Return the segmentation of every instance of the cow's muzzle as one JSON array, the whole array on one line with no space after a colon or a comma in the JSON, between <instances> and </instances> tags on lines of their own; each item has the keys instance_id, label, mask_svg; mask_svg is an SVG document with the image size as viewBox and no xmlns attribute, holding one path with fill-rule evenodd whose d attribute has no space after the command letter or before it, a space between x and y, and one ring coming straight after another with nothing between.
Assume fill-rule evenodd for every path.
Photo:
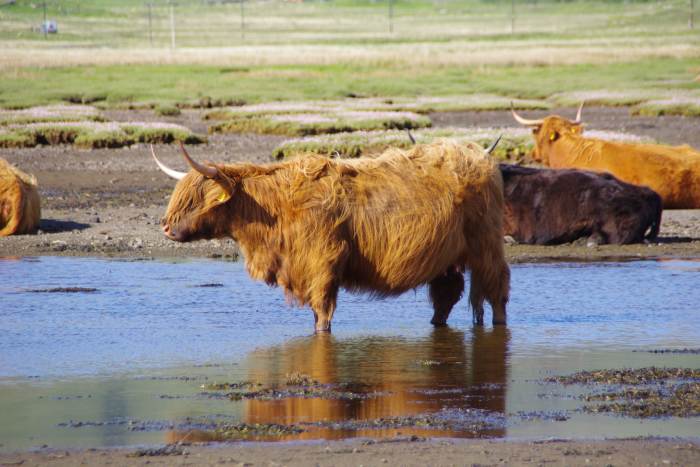
<instances>
[{"instance_id":1,"label":"cow's muzzle","mask_svg":"<svg viewBox=\"0 0 700 467\"><path fill-rule=\"evenodd\" d=\"M176 228L171 227L169 223L165 219L161 219L161 227L164 234L167 238L172 240L181 242L185 240L181 230Z\"/></svg>"}]
</instances>

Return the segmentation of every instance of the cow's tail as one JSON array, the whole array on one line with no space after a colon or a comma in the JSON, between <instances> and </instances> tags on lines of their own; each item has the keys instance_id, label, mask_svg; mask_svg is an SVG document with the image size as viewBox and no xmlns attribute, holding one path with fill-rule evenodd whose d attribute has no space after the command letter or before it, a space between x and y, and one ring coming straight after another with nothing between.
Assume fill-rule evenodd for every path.
<instances>
[{"instance_id":1,"label":"cow's tail","mask_svg":"<svg viewBox=\"0 0 700 467\"><path fill-rule=\"evenodd\" d=\"M655 198L655 211L654 216L649 227L649 231L645 238L647 240L655 240L659 234L661 223L663 209L662 208L662 201L658 193Z\"/></svg>"}]
</instances>

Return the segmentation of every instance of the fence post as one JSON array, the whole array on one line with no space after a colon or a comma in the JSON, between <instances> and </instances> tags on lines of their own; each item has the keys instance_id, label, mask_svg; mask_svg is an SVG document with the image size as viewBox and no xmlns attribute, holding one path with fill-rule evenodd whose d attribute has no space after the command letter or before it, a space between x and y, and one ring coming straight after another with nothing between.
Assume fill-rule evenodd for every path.
<instances>
[{"instance_id":1,"label":"fence post","mask_svg":"<svg viewBox=\"0 0 700 467\"><path fill-rule=\"evenodd\" d=\"M388 0L388 9L389 29L389 34L393 33L393 0Z\"/></svg>"},{"instance_id":2,"label":"fence post","mask_svg":"<svg viewBox=\"0 0 700 467\"><path fill-rule=\"evenodd\" d=\"M171 0L169 3L170 7L170 16L171 38L171 48L174 49L176 48L176 38L175 21L174 4Z\"/></svg>"},{"instance_id":3,"label":"fence post","mask_svg":"<svg viewBox=\"0 0 700 467\"><path fill-rule=\"evenodd\" d=\"M47 4L45 0L43 3L43 18L42 29L44 37L44 39L47 39L48 28L47 27Z\"/></svg>"},{"instance_id":4,"label":"fence post","mask_svg":"<svg viewBox=\"0 0 700 467\"><path fill-rule=\"evenodd\" d=\"M694 29L694 0L690 0L689 3L689 27L690 29Z\"/></svg>"},{"instance_id":5,"label":"fence post","mask_svg":"<svg viewBox=\"0 0 700 467\"><path fill-rule=\"evenodd\" d=\"M245 11L244 6L245 0L240 0L240 20L241 40L244 41L245 39Z\"/></svg>"},{"instance_id":6,"label":"fence post","mask_svg":"<svg viewBox=\"0 0 700 467\"><path fill-rule=\"evenodd\" d=\"M149 43L152 48L153 44L152 25L152 3L147 1L146 6L147 4L148 14L148 23L149 39Z\"/></svg>"}]
</instances>

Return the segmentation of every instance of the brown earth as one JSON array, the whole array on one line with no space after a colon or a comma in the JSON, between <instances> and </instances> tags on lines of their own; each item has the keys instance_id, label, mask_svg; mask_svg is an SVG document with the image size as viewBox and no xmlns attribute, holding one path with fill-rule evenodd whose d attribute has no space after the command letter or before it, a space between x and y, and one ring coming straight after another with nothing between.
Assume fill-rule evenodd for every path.
<instances>
[{"instance_id":1,"label":"brown earth","mask_svg":"<svg viewBox=\"0 0 700 467\"><path fill-rule=\"evenodd\" d=\"M42 200L42 221L40 234L0 238L0 256L66 255L148 257L237 257L237 248L231 240L203 241L182 245L168 240L160 232L158 224L175 182L156 169L146 144L120 149L82 150L67 146L4 150L0 155L27 172L34 173L39 180ZM507 251L511 261L677 257L700 257L700 211L665 211L660 237L656 243L624 246L586 246L586 242L552 247L509 245ZM630 116L627 109L595 107L585 110L584 117L590 128L628 131L674 144L685 142L700 148L700 134L697 130L698 119L678 117L643 118ZM243 134L239 135L211 135L209 145L191 147L190 153L199 160L211 159L220 162L248 161L258 163L270 161L270 153L286 138L268 135ZM508 111L438 113L430 115L436 126L510 126L514 124ZM107 111L107 117L115 120L166 121L185 125L200 133L205 133L207 123L195 109L176 117L160 117L149 111ZM165 163L176 169L187 170L176 146L161 145L156 150ZM576 109L562 109L555 111L565 115L574 115ZM528 116L541 116L543 112L530 112Z\"/></svg>"},{"instance_id":2,"label":"brown earth","mask_svg":"<svg viewBox=\"0 0 700 467\"><path fill-rule=\"evenodd\" d=\"M665 439L643 439L606 441L575 441L553 440L538 442L516 442L440 439L429 440L404 438L377 442L356 440L347 441L296 443L239 443L210 446L174 446L162 449L126 449L67 451L44 450L28 453L0 454L0 465L48 465L58 467L80 465L102 466L107 465L168 465L305 466L309 465L326 466L372 466L390 465L413 466L436 465L524 465L606 466L698 465L700 461L700 444L696 441Z\"/></svg>"}]
</instances>

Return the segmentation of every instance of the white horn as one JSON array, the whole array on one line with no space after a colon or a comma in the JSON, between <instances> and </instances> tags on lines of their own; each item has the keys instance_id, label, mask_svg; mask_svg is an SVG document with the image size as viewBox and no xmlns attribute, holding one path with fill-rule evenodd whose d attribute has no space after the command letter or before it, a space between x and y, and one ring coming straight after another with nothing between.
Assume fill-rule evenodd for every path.
<instances>
[{"instance_id":1,"label":"white horn","mask_svg":"<svg viewBox=\"0 0 700 467\"><path fill-rule=\"evenodd\" d=\"M150 147L152 155L159 168L166 174L171 177L175 179L179 180L186 176L186 173L177 171L170 168L161 163L156 156L153 145L151 143Z\"/></svg>"},{"instance_id":2,"label":"white horn","mask_svg":"<svg viewBox=\"0 0 700 467\"><path fill-rule=\"evenodd\" d=\"M582 111L584 104L585 101L582 101L578 109L576 119L574 122L575 124L579 124L581 123Z\"/></svg>"},{"instance_id":3,"label":"white horn","mask_svg":"<svg viewBox=\"0 0 700 467\"><path fill-rule=\"evenodd\" d=\"M513 103L511 101L511 111L514 118L517 122L523 125L530 126L537 126L542 124L544 120L544 119L537 120L531 119L526 119L517 114L514 107Z\"/></svg>"},{"instance_id":4,"label":"white horn","mask_svg":"<svg viewBox=\"0 0 700 467\"><path fill-rule=\"evenodd\" d=\"M179 141L180 147L186 160L191 167L204 176L208 178L214 178L218 175L218 171L215 167L207 166L203 165L193 160L189 155L186 150L182 141Z\"/></svg>"},{"instance_id":5,"label":"white horn","mask_svg":"<svg viewBox=\"0 0 700 467\"><path fill-rule=\"evenodd\" d=\"M498 137L489 147L485 149L485 151L487 154L491 154L496 147L500 141L503 135L502 134L498 136Z\"/></svg>"}]
</instances>

